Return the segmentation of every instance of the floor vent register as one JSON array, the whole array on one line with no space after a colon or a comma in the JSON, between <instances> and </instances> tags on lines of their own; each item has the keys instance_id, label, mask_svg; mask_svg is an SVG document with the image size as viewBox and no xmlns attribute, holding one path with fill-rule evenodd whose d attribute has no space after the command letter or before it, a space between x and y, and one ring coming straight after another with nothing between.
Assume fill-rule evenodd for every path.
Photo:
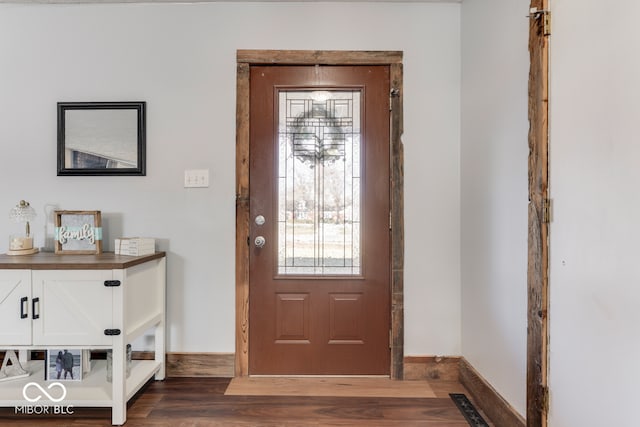
<instances>
[{"instance_id":1,"label":"floor vent register","mask_svg":"<svg viewBox=\"0 0 640 427\"><path fill-rule=\"evenodd\" d=\"M475 407L464 394L451 393L450 396L465 418L468 422L470 426L475 427L490 427L489 425L478 412Z\"/></svg>"}]
</instances>

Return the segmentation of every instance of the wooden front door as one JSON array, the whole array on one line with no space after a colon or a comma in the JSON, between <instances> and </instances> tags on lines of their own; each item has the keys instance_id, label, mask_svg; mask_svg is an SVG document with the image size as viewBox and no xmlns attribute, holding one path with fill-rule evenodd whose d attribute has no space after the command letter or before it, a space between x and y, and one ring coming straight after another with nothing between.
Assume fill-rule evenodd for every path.
<instances>
[{"instance_id":1,"label":"wooden front door","mask_svg":"<svg viewBox=\"0 0 640 427\"><path fill-rule=\"evenodd\" d=\"M390 368L389 334L390 326L390 136L389 103L390 82L388 66L252 66L250 70L250 101L249 288L249 374L314 375L388 375Z\"/></svg>"}]
</instances>

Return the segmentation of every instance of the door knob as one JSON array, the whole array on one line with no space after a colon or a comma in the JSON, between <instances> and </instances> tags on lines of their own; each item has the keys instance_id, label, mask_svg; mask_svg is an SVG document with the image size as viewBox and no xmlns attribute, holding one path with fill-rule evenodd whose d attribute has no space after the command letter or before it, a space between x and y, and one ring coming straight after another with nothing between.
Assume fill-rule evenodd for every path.
<instances>
[{"instance_id":1,"label":"door knob","mask_svg":"<svg viewBox=\"0 0 640 427\"><path fill-rule=\"evenodd\" d=\"M256 247L261 248L266 244L266 239L262 236L257 236L254 241L254 243Z\"/></svg>"}]
</instances>

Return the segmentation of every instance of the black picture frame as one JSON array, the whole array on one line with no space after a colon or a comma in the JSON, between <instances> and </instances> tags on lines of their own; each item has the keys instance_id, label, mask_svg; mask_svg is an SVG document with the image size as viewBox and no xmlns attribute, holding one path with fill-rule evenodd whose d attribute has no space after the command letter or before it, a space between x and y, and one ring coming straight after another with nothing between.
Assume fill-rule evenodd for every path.
<instances>
[{"instance_id":1,"label":"black picture frame","mask_svg":"<svg viewBox=\"0 0 640 427\"><path fill-rule=\"evenodd\" d=\"M82 381L83 374L85 370L86 361L84 360L85 354L84 350L80 349L71 349L54 348L46 350L44 377L44 381Z\"/></svg>"},{"instance_id":2,"label":"black picture frame","mask_svg":"<svg viewBox=\"0 0 640 427\"><path fill-rule=\"evenodd\" d=\"M146 102L57 102L57 176L106 176L113 175L146 176Z\"/></svg>"}]
</instances>

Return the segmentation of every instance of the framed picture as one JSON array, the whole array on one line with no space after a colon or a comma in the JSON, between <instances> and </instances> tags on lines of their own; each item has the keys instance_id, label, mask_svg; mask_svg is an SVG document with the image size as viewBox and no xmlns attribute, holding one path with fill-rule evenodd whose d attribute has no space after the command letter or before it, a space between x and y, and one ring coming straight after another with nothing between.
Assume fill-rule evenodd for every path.
<instances>
[{"instance_id":1,"label":"framed picture","mask_svg":"<svg viewBox=\"0 0 640 427\"><path fill-rule=\"evenodd\" d=\"M57 176L76 175L146 175L146 102L58 102L57 107L58 130L57 163Z\"/></svg>"},{"instance_id":2,"label":"framed picture","mask_svg":"<svg viewBox=\"0 0 640 427\"><path fill-rule=\"evenodd\" d=\"M83 350L79 349L70 350L64 349L49 349L46 351L45 376L45 380L50 381L81 381L83 374Z\"/></svg>"},{"instance_id":3,"label":"framed picture","mask_svg":"<svg viewBox=\"0 0 640 427\"><path fill-rule=\"evenodd\" d=\"M55 229L54 234L56 254L98 254L102 253L102 236L101 211L55 211Z\"/></svg>"}]
</instances>

